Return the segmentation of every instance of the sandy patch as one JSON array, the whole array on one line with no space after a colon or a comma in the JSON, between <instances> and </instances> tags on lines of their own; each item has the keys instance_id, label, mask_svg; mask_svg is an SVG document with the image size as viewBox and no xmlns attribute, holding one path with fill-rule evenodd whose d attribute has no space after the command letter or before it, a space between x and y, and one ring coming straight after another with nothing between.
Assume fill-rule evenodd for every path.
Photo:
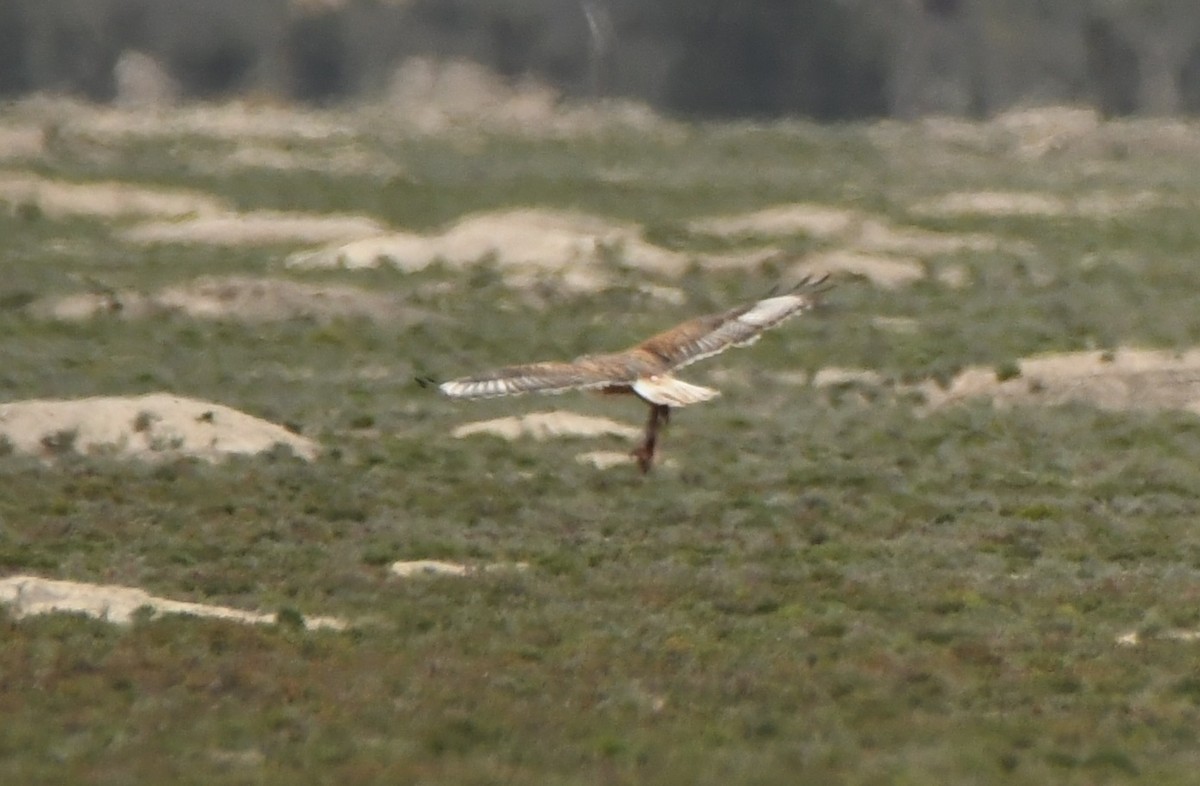
<instances>
[{"instance_id":1,"label":"sandy patch","mask_svg":"<svg viewBox=\"0 0 1200 786\"><path fill-rule=\"evenodd\" d=\"M1144 636L1137 631L1132 631L1121 635L1116 638L1116 643L1125 646L1136 646L1148 640L1171 640L1185 642L1193 642L1200 641L1200 630L1171 629Z\"/></svg>"},{"instance_id":2,"label":"sandy patch","mask_svg":"<svg viewBox=\"0 0 1200 786\"><path fill-rule=\"evenodd\" d=\"M604 470L620 466L632 465L636 463L633 455L629 452L611 451L590 451L576 455L576 461L593 466L599 469Z\"/></svg>"},{"instance_id":3,"label":"sandy patch","mask_svg":"<svg viewBox=\"0 0 1200 786\"><path fill-rule=\"evenodd\" d=\"M392 575L403 578L440 575L463 576L510 571L521 572L528 570L529 566L526 562L496 563L471 566L463 564L436 560L417 560L415 561L398 561L391 564L388 570Z\"/></svg>"},{"instance_id":4,"label":"sandy patch","mask_svg":"<svg viewBox=\"0 0 1200 786\"><path fill-rule=\"evenodd\" d=\"M150 609L154 615L175 614L221 619L246 624L274 624L278 615L192 602L178 601L154 596L139 588L46 579L25 574L0 579L0 602L10 606L16 618L51 613L79 613L119 625L128 625L140 609ZM337 617L304 617L305 628L343 630L348 624Z\"/></svg>"},{"instance_id":5,"label":"sandy patch","mask_svg":"<svg viewBox=\"0 0 1200 786\"><path fill-rule=\"evenodd\" d=\"M244 246L282 244L311 244L341 242L384 233L386 229L378 222L367 217L268 211L254 211L246 213L228 213L221 215L200 215L175 221L156 221L144 223L121 232L119 236L129 242L145 244L199 244L225 246Z\"/></svg>"},{"instance_id":6,"label":"sandy patch","mask_svg":"<svg viewBox=\"0 0 1200 786\"><path fill-rule=\"evenodd\" d=\"M35 317L67 321L80 321L102 316L113 316L130 319L165 313L179 313L196 319L235 320L252 323L300 319L327 321L343 318L363 318L379 321L415 320L426 317L402 306L396 298L350 286L301 283L284 279L241 276L205 276L188 283L165 288L154 293L144 294L132 290L91 292L38 300L28 306L26 311Z\"/></svg>"},{"instance_id":7,"label":"sandy patch","mask_svg":"<svg viewBox=\"0 0 1200 786\"><path fill-rule=\"evenodd\" d=\"M697 255L692 260L703 269L723 272L728 271L755 271L765 264L769 263L776 264L782 261L785 262L795 257L774 246L766 246L732 253Z\"/></svg>"},{"instance_id":8,"label":"sandy patch","mask_svg":"<svg viewBox=\"0 0 1200 786\"><path fill-rule=\"evenodd\" d=\"M98 218L143 217L175 218L210 215L227 209L222 201L212 196L193 191L157 189L116 182L74 183L48 179L25 173L3 172L0 176L0 201L19 206L29 205L54 218L81 216Z\"/></svg>"},{"instance_id":9,"label":"sandy patch","mask_svg":"<svg viewBox=\"0 0 1200 786\"><path fill-rule=\"evenodd\" d=\"M14 207L32 207L51 218L86 217L103 219L136 218L157 219L125 229L119 236L128 241L142 243L193 243L219 245L259 245L277 243L315 244L341 242L382 234L387 231L381 223L367 217L263 211L234 213L221 199L195 191L150 188L122 182L77 183L50 179L27 173L8 171L0 173L0 201Z\"/></svg>"},{"instance_id":10,"label":"sandy patch","mask_svg":"<svg viewBox=\"0 0 1200 786\"><path fill-rule=\"evenodd\" d=\"M579 454L575 457L577 462L589 465L601 470L607 470L612 468L636 465L636 458L629 452L599 450L601 451L590 451ZM670 462L665 462L661 459L656 463L660 466Z\"/></svg>"},{"instance_id":11,"label":"sandy patch","mask_svg":"<svg viewBox=\"0 0 1200 786\"><path fill-rule=\"evenodd\" d=\"M1200 125L1193 120L1174 118L1129 118L1105 120L1092 108L1044 107L1009 112L983 123L947 118L930 118L922 121L917 128L925 139L942 145L947 152L957 148L990 158L1011 157L1023 162L1040 160L1078 162L1089 168L1111 162L1127 168L1130 162L1151 161L1157 166L1174 158L1184 165L1200 151ZM907 132L908 126L896 123L880 123L871 127L869 133L894 155L904 155L923 142Z\"/></svg>"},{"instance_id":12,"label":"sandy patch","mask_svg":"<svg viewBox=\"0 0 1200 786\"><path fill-rule=\"evenodd\" d=\"M687 302L687 296L685 292L679 288L659 285L643 282L638 285L636 289L639 293L646 295L652 298L672 305L681 306Z\"/></svg>"},{"instance_id":13,"label":"sandy patch","mask_svg":"<svg viewBox=\"0 0 1200 786\"><path fill-rule=\"evenodd\" d=\"M865 218L857 211L811 203L796 203L776 206L746 213L697 219L687 225L688 231L698 234L725 237L754 236L778 237L794 235L805 235L821 239L841 236L851 230Z\"/></svg>"},{"instance_id":14,"label":"sandy patch","mask_svg":"<svg viewBox=\"0 0 1200 786\"><path fill-rule=\"evenodd\" d=\"M968 268L963 265L952 264L938 267L934 277L941 284L952 289L960 289L965 287L971 282L971 274ZM1035 281L1046 278L1044 274L1040 274L1035 271L1033 275Z\"/></svg>"},{"instance_id":15,"label":"sandy patch","mask_svg":"<svg viewBox=\"0 0 1200 786\"><path fill-rule=\"evenodd\" d=\"M887 221L857 211L816 204L800 203L777 206L749 213L700 219L689 223L689 230L697 234L727 237L779 237L806 235L833 247L810 256L804 264L804 269L848 272L864 276L880 287L895 288L925 277L927 272L920 260L930 257L966 252L990 252L1000 250L1029 255L1033 251L1025 244L1002 243L999 237L978 233L962 234L938 232L915 227L896 226ZM937 279L949 286L963 286L966 282L962 269ZM707 267L731 266L729 261L702 260ZM741 265L748 265L747 257L755 257L755 253L741 255ZM773 249L764 249L756 253L771 256Z\"/></svg>"},{"instance_id":16,"label":"sandy patch","mask_svg":"<svg viewBox=\"0 0 1200 786\"><path fill-rule=\"evenodd\" d=\"M637 227L571 212L536 209L518 209L469 215L439 233L430 235L398 233L362 239L317 250L293 254L286 263L296 268L372 268L388 263L406 271L420 270L437 261L455 268L487 261L497 266L511 283L524 286L537 281L539 276L555 275L566 288L576 291L595 291L609 284L609 275L596 267L610 261L665 275L678 275L687 268L687 256L646 243Z\"/></svg>"},{"instance_id":17,"label":"sandy patch","mask_svg":"<svg viewBox=\"0 0 1200 786\"><path fill-rule=\"evenodd\" d=\"M315 458L320 449L316 443L284 428L219 404L160 393L134 397L99 397L69 400L29 400L0 404L0 435L12 449L48 458L68 453L100 453L128 458L152 459L185 454L214 462L229 454L255 454L283 445L307 461Z\"/></svg>"},{"instance_id":18,"label":"sandy patch","mask_svg":"<svg viewBox=\"0 0 1200 786\"><path fill-rule=\"evenodd\" d=\"M853 384L871 386L881 386L884 381L883 376L877 371L866 369L831 367L819 369L813 376L811 382L812 386L819 388Z\"/></svg>"},{"instance_id":19,"label":"sandy patch","mask_svg":"<svg viewBox=\"0 0 1200 786\"><path fill-rule=\"evenodd\" d=\"M1137 212L1169 204L1161 196L1148 191L1120 194L1097 192L1070 198L1035 192L991 191L955 192L916 203L911 208L914 213L934 217L984 216L989 217L1075 217L1099 219Z\"/></svg>"},{"instance_id":20,"label":"sandy patch","mask_svg":"<svg viewBox=\"0 0 1200 786\"><path fill-rule=\"evenodd\" d=\"M240 143L247 140L299 140L321 142L348 137L346 111L309 110L249 100L240 100L222 104L207 102L182 105L163 110L153 107L119 107L89 103L68 98L39 95L21 101L13 107L19 114L53 126L67 144L77 140L102 144L152 139L194 136Z\"/></svg>"},{"instance_id":21,"label":"sandy patch","mask_svg":"<svg viewBox=\"0 0 1200 786\"><path fill-rule=\"evenodd\" d=\"M16 126L0 127L0 160L15 159L30 159L40 157L45 151L45 134L41 126L29 125L14 125Z\"/></svg>"},{"instance_id":22,"label":"sandy patch","mask_svg":"<svg viewBox=\"0 0 1200 786\"><path fill-rule=\"evenodd\" d=\"M539 441L561 437L592 437L615 436L632 440L642 433L635 428L610 419L583 415L565 411L545 411L464 424L454 429L452 436L459 438L477 435L490 435L512 440L522 437L530 437Z\"/></svg>"},{"instance_id":23,"label":"sandy patch","mask_svg":"<svg viewBox=\"0 0 1200 786\"><path fill-rule=\"evenodd\" d=\"M845 273L862 276L881 288L894 289L910 284L925 277L926 273L925 266L917 259L859 252L835 250L810 254L794 267L795 276L822 273Z\"/></svg>"},{"instance_id":24,"label":"sandy patch","mask_svg":"<svg viewBox=\"0 0 1200 786\"><path fill-rule=\"evenodd\" d=\"M956 192L915 204L912 209L915 213L939 217L953 217L977 215L999 217L1024 216L1041 216L1054 217L1066 215L1070 210L1067 201L1059 197L1034 192L981 191L977 192Z\"/></svg>"},{"instance_id":25,"label":"sandy patch","mask_svg":"<svg viewBox=\"0 0 1200 786\"><path fill-rule=\"evenodd\" d=\"M911 144L912 131L918 131L919 135L931 141L952 148L979 149L985 147L988 140L987 126L977 121L946 115L933 115L922 117L914 123L896 120L884 120L870 125L866 131L876 143L885 148L894 148L899 144Z\"/></svg>"},{"instance_id":26,"label":"sandy patch","mask_svg":"<svg viewBox=\"0 0 1200 786\"><path fill-rule=\"evenodd\" d=\"M619 467L636 466L636 458L629 452L599 450L580 453L575 458L577 462L590 465L601 470L606 470ZM662 456L661 449L655 463L655 470L663 469L668 470L677 469L679 465L675 459Z\"/></svg>"},{"instance_id":27,"label":"sandy patch","mask_svg":"<svg viewBox=\"0 0 1200 786\"><path fill-rule=\"evenodd\" d=\"M449 575L454 576L465 576L468 572L467 565L436 560L417 560L415 561L400 561L392 563L389 567L389 572L396 576L404 578L416 576Z\"/></svg>"},{"instance_id":28,"label":"sandy patch","mask_svg":"<svg viewBox=\"0 0 1200 786\"><path fill-rule=\"evenodd\" d=\"M1095 109L1066 106L1020 107L981 122L942 116L926 117L914 125L887 121L874 125L871 130L873 137L886 147L894 148L897 154L908 152L916 141L906 134L911 129L915 129L927 140L952 148L958 148L984 154L1012 157L1028 161L1071 150L1094 152L1111 124L1105 123Z\"/></svg>"},{"instance_id":29,"label":"sandy patch","mask_svg":"<svg viewBox=\"0 0 1200 786\"><path fill-rule=\"evenodd\" d=\"M896 227L877 219L867 219L859 226L857 235L851 242L852 247L857 250L897 254L907 254L922 257L956 253L965 251L978 252L995 251L1001 247L1000 240L993 236L982 234L955 234L943 233L912 227Z\"/></svg>"},{"instance_id":30,"label":"sandy patch","mask_svg":"<svg viewBox=\"0 0 1200 786\"><path fill-rule=\"evenodd\" d=\"M697 234L726 237L757 236L776 238L803 234L827 242L836 242L847 250L928 256L966 251L992 251L1002 246L999 238L984 234L957 234L937 232L914 227L898 227L882 219L869 216L858 211L817 204L800 203L777 206L748 213L694 220L688 224L689 230Z\"/></svg>"},{"instance_id":31,"label":"sandy patch","mask_svg":"<svg viewBox=\"0 0 1200 786\"><path fill-rule=\"evenodd\" d=\"M1018 155L1024 158L1035 159L1060 150L1081 140L1095 137L1102 127L1102 120L1096 109L1066 106L1046 106L1015 109L998 115L989 122L990 127L1009 135Z\"/></svg>"},{"instance_id":32,"label":"sandy patch","mask_svg":"<svg viewBox=\"0 0 1200 786\"><path fill-rule=\"evenodd\" d=\"M1000 406L1024 404L1055 405L1074 401L1087 403L1106 410L1157 409L1180 409L1200 414L1200 348L1180 353L1158 350L1121 349L1115 352L1088 351L1042 355L1018 361L1019 374L1005 380L998 379L994 369L981 367L965 368L945 390L932 381L920 385L929 407L934 408L974 398L987 397Z\"/></svg>"}]
</instances>

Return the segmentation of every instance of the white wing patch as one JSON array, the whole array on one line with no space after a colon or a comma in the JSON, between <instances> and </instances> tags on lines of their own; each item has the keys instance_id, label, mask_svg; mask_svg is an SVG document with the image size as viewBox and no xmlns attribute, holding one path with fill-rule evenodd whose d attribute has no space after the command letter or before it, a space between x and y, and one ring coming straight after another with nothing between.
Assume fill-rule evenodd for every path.
<instances>
[{"instance_id":1,"label":"white wing patch","mask_svg":"<svg viewBox=\"0 0 1200 786\"><path fill-rule=\"evenodd\" d=\"M635 393L642 398L655 404L680 407L707 401L720 395L719 391L685 382L669 375L659 375L640 378L633 383L632 387Z\"/></svg>"},{"instance_id":2,"label":"white wing patch","mask_svg":"<svg viewBox=\"0 0 1200 786\"><path fill-rule=\"evenodd\" d=\"M736 318L739 321L755 327L766 328L771 327L811 305L811 298L795 295L784 295L760 300L748 311Z\"/></svg>"}]
</instances>

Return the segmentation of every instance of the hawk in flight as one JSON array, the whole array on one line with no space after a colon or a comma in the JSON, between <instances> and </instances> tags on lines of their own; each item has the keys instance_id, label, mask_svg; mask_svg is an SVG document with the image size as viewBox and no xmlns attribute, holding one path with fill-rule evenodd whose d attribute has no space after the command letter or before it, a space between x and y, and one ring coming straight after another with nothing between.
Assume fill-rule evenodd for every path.
<instances>
[{"instance_id":1,"label":"hawk in flight","mask_svg":"<svg viewBox=\"0 0 1200 786\"><path fill-rule=\"evenodd\" d=\"M671 408L700 403L719 395L719 391L686 382L671 375L677 369L734 347L747 346L758 340L762 332L814 307L829 286L827 274L817 277L806 277L787 293L773 296L716 314L698 317L651 337L624 351L607 354L586 355L571 362L544 362L510 366L438 384L440 391L450 398L475 399L534 393L556 394L576 390L594 390L604 394L629 394L637 397L650 406L644 441L632 452L643 474L653 465L659 429L667 425Z\"/></svg>"}]
</instances>

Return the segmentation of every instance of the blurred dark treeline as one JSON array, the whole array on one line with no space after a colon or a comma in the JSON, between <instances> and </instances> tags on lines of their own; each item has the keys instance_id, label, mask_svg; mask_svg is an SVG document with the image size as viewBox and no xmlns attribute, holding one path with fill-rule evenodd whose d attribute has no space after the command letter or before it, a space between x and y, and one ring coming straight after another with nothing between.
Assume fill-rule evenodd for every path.
<instances>
[{"instance_id":1,"label":"blurred dark treeline","mask_svg":"<svg viewBox=\"0 0 1200 786\"><path fill-rule=\"evenodd\" d=\"M944 113L979 117L1021 104L1069 103L1093 105L1109 115L1190 113L1200 110L1200 3L1196 0L0 0L0 97L47 90L106 101L118 96L118 63L124 54L140 53L159 65L183 98L210 98L249 94L321 104L382 95L398 63L411 56L471 59L508 78L537 78L569 97L624 97L640 100L668 113L705 117L807 116L823 120Z\"/></svg>"}]
</instances>

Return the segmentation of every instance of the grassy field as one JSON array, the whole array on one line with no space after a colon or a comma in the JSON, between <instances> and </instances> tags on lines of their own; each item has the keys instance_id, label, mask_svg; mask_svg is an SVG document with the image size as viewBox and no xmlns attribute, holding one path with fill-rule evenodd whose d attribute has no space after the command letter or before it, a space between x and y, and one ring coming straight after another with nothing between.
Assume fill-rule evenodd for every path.
<instances>
[{"instance_id":1,"label":"grassy field","mask_svg":"<svg viewBox=\"0 0 1200 786\"><path fill-rule=\"evenodd\" d=\"M1129 346L1182 350L1200 345L1197 128L1102 124L1031 147L1018 128L926 125L636 128L545 140L464 131L434 137L402 134L377 118L346 115L343 135L269 139L277 150L390 162L387 173L229 164L249 141L183 131L96 137L64 120L39 154L5 160L4 169L62 182L119 182L208 193L236 208L366 215L398 229L428 231L469 213L521 206L566 209L640 225L647 240L685 255L748 253L767 243L798 257L838 249L844 236L719 236L696 231L693 220L793 203L817 203L929 235L990 237L990 248L910 252L923 277L891 288L847 273L822 310L684 375L726 395L675 416L664 447L672 464L643 479L631 465L602 471L574 459L583 449L629 449L622 440L451 438L461 422L559 407L640 425L642 406L585 397L451 403L411 383L414 374L448 377L496 365L621 347L691 315L759 296L795 272L779 260L740 267L695 265L676 278L624 265L619 248L599 263L612 284L598 293L511 286L498 259L465 269L289 270L281 261L298 246L137 245L118 232L136 219L54 213L27 199L0 204L0 401L168 391L232 406L318 439L325 453L310 464L281 451L214 464L186 458L139 464L101 455L0 455L0 573L139 586L159 596L282 612L276 626L144 614L126 628L74 614L18 618L0 606L0 781L7 783L848 783L1195 783L1200 762L1200 645L1185 634L1200 627L1200 417L1170 408L1102 410L1086 402L995 409L986 399L929 410L916 386L982 364L1010 377L1027 355ZM343 284L391 295L420 319L198 319L171 312L70 321L32 316L28 303L79 292L87 281L142 293L205 276L234 273ZM949 194L1031 193L1062 209L952 211L927 208ZM528 569L397 579L387 566L412 559L528 564ZM875 370L876 383L797 384L794 377L832 367ZM345 617L348 631L305 631L296 614ZM678 291L673 302L645 294L648 283Z\"/></svg>"}]
</instances>

